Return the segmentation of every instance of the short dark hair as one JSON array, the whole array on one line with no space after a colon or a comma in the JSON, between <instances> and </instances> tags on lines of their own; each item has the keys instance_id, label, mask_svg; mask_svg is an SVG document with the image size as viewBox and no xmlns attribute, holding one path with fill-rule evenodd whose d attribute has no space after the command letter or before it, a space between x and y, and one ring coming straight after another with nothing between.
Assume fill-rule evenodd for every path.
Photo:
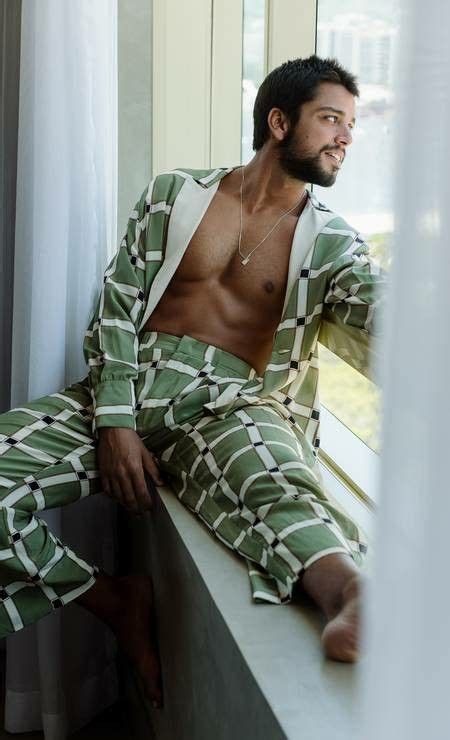
<instances>
[{"instance_id":1,"label":"short dark hair","mask_svg":"<svg viewBox=\"0 0 450 740\"><path fill-rule=\"evenodd\" d=\"M359 97L359 91L355 76L343 68L336 59L327 58L323 59L313 55L307 58L291 60L284 63L270 72L260 86L256 98L253 111L254 126L253 143L253 150L259 150L269 137L269 129L267 121L268 115L272 108L280 108L287 116L292 127L296 125L300 117L302 104L314 99L319 85L323 82L329 82L342 85L354 96Z\"/></svg>"}]
</instances>

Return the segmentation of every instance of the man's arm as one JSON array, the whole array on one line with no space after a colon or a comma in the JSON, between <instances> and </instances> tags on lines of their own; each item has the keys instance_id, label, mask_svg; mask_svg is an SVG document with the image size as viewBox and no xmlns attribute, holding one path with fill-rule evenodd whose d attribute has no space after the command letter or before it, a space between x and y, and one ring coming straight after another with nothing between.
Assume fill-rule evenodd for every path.
<instances>
[{"instance_id":1,"label":"man's arm","mask_svg":"<svg viewBox=\"0 0 450 740\"><path fill-rule=\"evenodd\" d=\"M154 183L150 183L139 199L129 217L126 233L116 254L105 271L102 288L95 311L85 335L83 350L85 359L89 367L89 381L94 408L93 435L98 438L97 430L103 427L118 427L135 429L135 399L134 386L138 373L138 326L143 313L145 294L145 269L146 235L148 219L148 209L145 205Z\"/></svg>"},{"instance_id":2,"label":"man's arm","mask_svg":"<svg viewBox=\"0 0 450 740\"><path fill-rule=\"evenodd\" d=\"M343 324L361 329L370 334L378 334L378 325L375 325L375 310L383 300L386 280L386 276L369 256L369 247L357 236L344 253L334 261L328 273L328 289L325 296L324 303L334 314L340 318Z\"/></svg>"},{"instance_id":3,"label":"man's arm","mask_svg":"<svg viewBox=\"0 0 450 740\"><path fill-rule=\"evenodd\" d=\"M135 394L134 385L138 375L138 330L145 306L145 267L146 241L153 183L149 183L129 217L126 233L115 256L105 271L103 286L95 311L85 335L83 350L89 369L89 382L94 405L93 434L98 441L97 456L103 491L133 512L142 512L151 508L151 499L144 477L146 471L156 485L163 485L155 456L147 449L135 431Z\"/></svg>"},{"instance_id":4,"label":"man's arm","mask_svg":"<svg viewBox=\"0 0 450 740\"><path fill-rule=\"evenodd\" d=\"M332 351L369 378L373 375L373 356L375 348L372 338L379 336L382 325L381 314L385 300L387 276L370 257L369 247L358 236L351 238L344 252L334 260L328 271L321 330L318 339Z\"/></svg>"}]
</instances>

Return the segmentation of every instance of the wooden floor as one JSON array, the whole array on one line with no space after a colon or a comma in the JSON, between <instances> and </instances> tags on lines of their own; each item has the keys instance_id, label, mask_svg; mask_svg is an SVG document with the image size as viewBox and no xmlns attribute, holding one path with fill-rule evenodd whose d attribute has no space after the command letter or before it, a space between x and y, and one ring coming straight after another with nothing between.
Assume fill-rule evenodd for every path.
<instances>
[{"instance_id":1,"label":"wooden floor","mask_svg":"<svg viewBox=\"0 0 450 740\"><path fill-rule=\"evenodd\" d=\"M107 710L90 724L83 729L70 736L70 740L133 740L134 736L131 732L127 719L125 707L122 703L117 703ZM4 729L4 685L5 665L4 652L0 651L0 693L1 697L0 712L0 740L43 740L44 736L43 732L30 732L22 734L15 734L7 733Z\"/></svg>"}]
</instances>

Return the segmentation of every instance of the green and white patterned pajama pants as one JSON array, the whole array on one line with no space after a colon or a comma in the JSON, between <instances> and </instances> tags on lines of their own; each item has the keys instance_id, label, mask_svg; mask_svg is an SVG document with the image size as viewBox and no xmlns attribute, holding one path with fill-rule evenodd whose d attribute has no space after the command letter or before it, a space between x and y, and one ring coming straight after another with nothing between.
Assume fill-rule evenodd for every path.
<instances>
[{"instance_id":1,"label":"green and white patterned pajama pants","mask_svg":"<svg viewBox=\"0 0 450 740\"><path fill-rule=\"evenodd\" d=\"M274 603L288 602L300 573L319 558L335 552L349 553L359 565L366 547L358 527L328 500L307 458L302 432L294 430L270 404L248 405L221 415L203 407L232 383L245 383L254 371L250 365L228 352L185 335L181 338L159 332L147 332L140 337L138 378L136 386L136 430L148 448L156 454L174 492L184 504L196 514L222 542L247 559L254 599ZM98 569L82 560L49 531L46 523L36 514L44 509L65 505L102 490L100 476L96 466L96 444L92 432L92 402L87 378L65 389L0 415L0 637L17 630L76 598L93 585Z\"/></svg>"}]
</instances>

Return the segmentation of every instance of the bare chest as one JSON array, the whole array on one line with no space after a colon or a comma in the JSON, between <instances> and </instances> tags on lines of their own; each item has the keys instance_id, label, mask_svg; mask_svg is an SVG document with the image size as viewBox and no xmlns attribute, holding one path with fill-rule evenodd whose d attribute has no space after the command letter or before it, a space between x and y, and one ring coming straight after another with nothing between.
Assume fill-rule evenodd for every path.
<instances>
[{"instance_id":1,"label":"bare chest","mask_svg":"<svg viewBox=\"0 0 450 740\"><path fill-rule=\"evenodd\" d=\"M292 241L297 221L297 217L287 216L267 238L265 238L277 219L275 215L261 216L253 215L244 219L241 243L241 251L244 257L250 254L248 263L244 266L238 250L238 242L240 223L240 209L227 198L217 193L191 240L174 277L174 283L188 283L192 284L202 282L215 283L226 289L235 297L270 311L280 312L284 302Z\"/></svg>"}]
</instances>

